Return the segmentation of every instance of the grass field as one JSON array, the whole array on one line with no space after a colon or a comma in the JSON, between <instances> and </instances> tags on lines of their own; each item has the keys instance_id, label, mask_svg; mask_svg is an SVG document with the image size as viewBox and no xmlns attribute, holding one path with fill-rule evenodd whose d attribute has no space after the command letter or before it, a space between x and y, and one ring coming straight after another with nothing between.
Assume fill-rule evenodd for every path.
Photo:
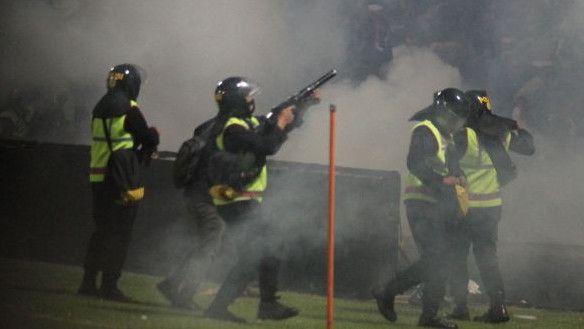
<instances>
[{"instance_id":1,"label":"grass field","mask_svg":"<svg viewBox=\"0 0 584 329\"><path fill-rule=\"evenodd\" d=\"M170 308L154 287L159 278L151 276L129 273L125 273L121 282L122 289L137 301L131 305L78 296L75 292L81 276L81 269L76 267L34 262L0 259L0 283L2 295L0 302L0 328L12 329L21 328L31 329L36 328L50 329L63 328L67 329L102 328L160 328L325 328L325 299L320 296L283 292L282 299L285 303L300 308L301 316L281 322L267 321L259 321L255 319L257 299L245 297L239 299L231 308L233 312L248 319L249 324L243 325L205 319L201 313L193 313ZM374 301L360 301L337 299L336 304L335 328L414 328L420 310L406 304L397 304L399 319L397 323L391 324L382 319L376 309ZM559 312L534 309L512 308L513 321L495 327L499 328L584 328L584 313ZM493 325L464 322L459 322L460 328L493 328ZM209 305L213 293L204 293L196 297L196 301L203 306ZM474 314L480 314L482 308L472 309ZM529 316L536 319L524 319Z\"/></svg>"}]
</instances>

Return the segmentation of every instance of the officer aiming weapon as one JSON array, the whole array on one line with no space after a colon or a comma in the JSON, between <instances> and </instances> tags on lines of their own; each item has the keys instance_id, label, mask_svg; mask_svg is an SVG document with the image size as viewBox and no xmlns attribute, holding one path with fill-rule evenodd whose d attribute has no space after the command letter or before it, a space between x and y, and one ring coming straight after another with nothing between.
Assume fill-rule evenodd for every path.
<instances>
[{"instance_id":1,"label":"officer aiming weapon","mask_svg":"<svg viewBox=\"0 0 584 329\"><path fill-rule=\"evenodd\" d=\"M279 113L290 106L296 106L295 115L295 121L289 126L296 127L301 126L304 110L308 107L305 105L311 105L310 102L314 101L311 95L314 91L323 85L337 75L337 71L333 69L305 87L276 106L272 108L266 116L267 120L273 121L277 120Z\"/></svg>"}]
</instances>

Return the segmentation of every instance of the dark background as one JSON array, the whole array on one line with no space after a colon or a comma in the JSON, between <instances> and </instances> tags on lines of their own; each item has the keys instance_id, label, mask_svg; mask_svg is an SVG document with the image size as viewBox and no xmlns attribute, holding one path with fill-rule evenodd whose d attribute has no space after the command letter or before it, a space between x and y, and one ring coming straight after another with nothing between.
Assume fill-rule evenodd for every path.
<instances>
[{"instance_id":1,"label":"dark background","mask_svg":"<svg viewBox=\"0 0 584 329\"><path fill-rule=\"evenodd\" d=\"M0 148L0 256L81 265L87 240L93 229L90 213L90 191L87 177L89 154L88 146L3 142ZM374 282L393 274L398 263L400 180L397 172L337 168L337 223L336 284L337 294L350 297L369 297L368 289ZM270 165L270 187L264 205L270 214L290 228L282 238L288 246L281 281L284 289L324 293L326 282L326 247L328 174L326 166L273 161ZM502 241L499 252L508 298L513 303L584 311L584 248L580 246L542 243L515 243ZM155 160L145 174L147 193L136 222L126 270L164 276L192 242L181 192L171 186L171 161ZM403 247L411 260L416 258L414 244L407 240ZM224 275L225 268L219 261L213 277L218 280ZM479 279L473 263L471 270L474 280ZM407 262L400 257L399 267L407 266Z\"/></svg>"},{"instance_id":2,"label":"dark background","mask_svg":"<svg viewBox=\"0 0 584 329\"><path fill-rule=\"evenodd\" d=\"M5 143L1 149L0 164L1 180L0 229L2 233L1 256L81 265L87 241L94 227L91 217L91 196L88 178L89 150L88 146L21 143ZM336 284L338 293L348 296L368 296L368 289L374 282L391 274L396 268L399 225L399 175L395 172L387 172L339 168L337 175L337 217ZM284 288L320 293L326 290L326 259L328 168L322 165L276 162L270 164L270 188L263 204L267 211L286 231L281 238L286 244L286 256L281 280ZM154 160L145 172L146 195L139 212L125 269L150 274L165 275L184 253L192 242L181 190L173 188L171 176L172 161ZM217 280L225 274L225 262L219 262L212 277Z\"/></svg>"}]
</instances>

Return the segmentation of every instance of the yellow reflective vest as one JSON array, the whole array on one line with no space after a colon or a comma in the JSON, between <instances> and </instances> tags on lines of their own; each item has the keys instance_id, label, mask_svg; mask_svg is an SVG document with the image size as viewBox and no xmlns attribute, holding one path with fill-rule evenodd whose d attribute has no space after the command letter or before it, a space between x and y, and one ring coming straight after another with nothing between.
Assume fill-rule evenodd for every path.
<instances>
[{"instance_id":1,"label":"yellow reflective vest","mask_svg":"<svg viewBox=\"0 0 584 329\"><path fill-rule=\"evenodd\" d=\"M262 201L262 194L267 187L267 167L265 164L261 170L259 175L253 182L249 184L241 191L237 191L228 186L215 186L211 187L211 193L215 205L224 205L236 202L254 199L260 202ZM251 118L252 127L243 119L232 117L225 124L222 132L216 137L216 144L219 150L225 150L224 141L224 133L227 128L232 125L238 125L242 126L247 130L258 127L260 123L258 119L254 117ZM223 194L223 197L218 196Z\"/></svg>"},{"instance_id":2,"label":"yellow reflective vest","mask_svg":"<svg viewBox=\"0 0 584 329\"><path fill-rule=\"evenodd\" d=\"M446 164L446 154L447 140L442 135L434 124L429 120L425 120L415 125L412 131L421 126L427 127L433 134L436 139L438 147L437 153L435 154L433 158L429 159L434 171L441 176L446 176L448 172ZM417 200L435 203L437 201L433 193L420 179L410 172L408 172L406 179L405 197L404 198L405 201L412 200Z\"/></svg>"},{"instance_id":3,"label":"yellow reflective vest","mask_svg":"<svg viewBox=\"0 0 584 329\"><path fill-rule=\"evenodd\" d=\"M477 134L473 129L467 128L467 148L464 156L460 159L459 164L466 177L468 185L467 188L469 196L469 208L480 208L502 206L502 201L500 193L500 188L495 167L488 153L480 144ZM504 142L505 149L508 149L511 135L508 134Z\"/></svg>"},{"instance_id":4,"label":"yellow reflective vest","mask_svg":"<svg viewBox=\"0 0 584 329\"><path fill-rule=\"evenodd\" d=\"M92 137L90 165L90 173L89 178L92 183L104 182L108 162L111 154L107 141L103 125L103 119L94 117L92 121ZM129 149L133 148L134 144L133 138L131 134L124 130L124 126L126 115L116 117L106 118L106 124L110 128L110 136L112 144L112 149L115 151L123 149ZM130 104L132 108L139 106L135 101L131 101Z\"/></svg>"}]
</instances>

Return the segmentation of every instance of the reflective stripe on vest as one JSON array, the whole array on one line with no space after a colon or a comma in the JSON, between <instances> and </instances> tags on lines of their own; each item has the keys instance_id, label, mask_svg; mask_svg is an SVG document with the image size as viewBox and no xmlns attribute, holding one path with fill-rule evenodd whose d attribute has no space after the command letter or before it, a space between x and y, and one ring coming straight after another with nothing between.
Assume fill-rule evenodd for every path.
<instances>
[{"instance_id":1,"label":"reflective stripe on vest","mask_svg":"<svg viewBox=\"0 0 584 329\"><path fill-rule=\"evenodd\" d=\"M258 177L252 183L248 184L238 196L230 200L227 200L213 197L214 205L224 205L236 202L254 199L260 202L262 201L262 192L267 188L267 166L264 164ZM251 129L247 121L239 118L231 117L226 123L221 134L218 135L216 139L216 144L219 150L225 150L224 141L224 133L227 128L232 125L238 125L242 126L246 129ZM250 121L254 129L261 124L258 119L253 116Z\"/></svg>"},{"instance_id":2,"label":"reflective stripe on vest","mask_svg":"<svg viewBox=\"0 0 584 329\"><path fill-rule=\"evenodd\" d=\"M438 174L444 177L448 172L446 165L446 151L447 141L431 121L425 120L415 125L412 131L421 126L427 127L433 134L437 142L438 150L434 158L429 159L432 163L433 170ZM433 194L434 194L420 179L410 172L407 172L405 194L404 200L419 200L431 202L437 202Z\"/></svg>"},{"instance_id":3,"label":"reflective stripe on vest","mask_svg":"<svg viewBox=\"0 0 584 329\"><path fill-rule=\"evenodd\" d=\"M493 163L487 151L481 146L477 135L474 130L467 128L467 149L465 155L461 158L459 163L461 168L465 174L468 183L469 203L469 207L474 208L479 208L501 206L502 202L500 192L500 188L497 177L497 173ZM507 137L503 144L508 148L508 142L509 138Z\"/></svg>"},{"instance_id":4,"label":"reflective stripe on vest","mask_svg":"<svg viewBox=\"0 0 584 329\"><path fill-rule=\"evenodd\" d=\"M103 122L101 118L93 118L92 123L92 140L91 149L90 172L90 182L104 182L109 157L111 153L109 149L103 126ZM112 143L112 147L114 151L122 149L129 149L133 148L134 144L131 134L124 130L125 115L119 117L107 118L106 120L106 124L109 128L111 125L111 131L110 135Z\"/></svg>"}]
</instances>

